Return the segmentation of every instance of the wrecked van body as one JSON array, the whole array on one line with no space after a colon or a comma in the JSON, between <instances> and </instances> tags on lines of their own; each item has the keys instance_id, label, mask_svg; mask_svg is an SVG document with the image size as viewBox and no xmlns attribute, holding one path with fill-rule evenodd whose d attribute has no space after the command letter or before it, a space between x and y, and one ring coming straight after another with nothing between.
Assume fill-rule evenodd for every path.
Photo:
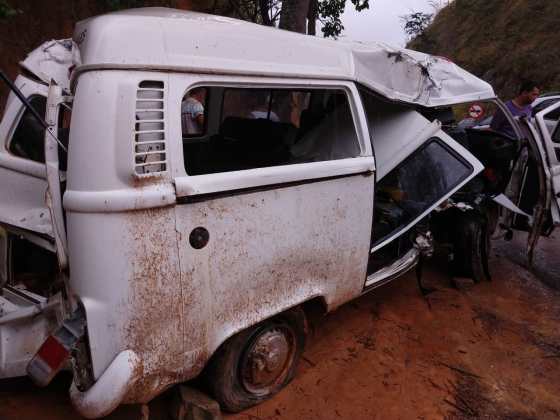
<instances>
[{"instance_id":1,"label":"wrecked van body","mask_svg":"<svg viewBox=\"0 0 560 420\"><path fill-rule=\"evenodd\" d=\"M492 87L445 59L383 45L327 41L220 17L167 9L149 8L109 14L78 23L72 40L48 42L30 54L15 84L29 106L42 111L47 130L14 93L9 97L0 127L4 147L0 151L0 273L3 293L0 297L0 377L28 375L43 385L69 363L75 376L69 395L80 414L92 418L106 415L121 403L146 403L167 388L202 374L208 387L225 410L237 411L271 397L293 378L313 312L327 312L409 270L433 249L433 236L453 246L458 268L473 277L485 269L484 245L494 225L506 230L524 225L532 241L558 222L553 136L544 139L539 114L535 122L511 120L520 138L507 143L500 186L482 180L486 147L454 132L453 124L442 124L442 114L452 105L478 101L496 101ZM539 193L522 203L520 191L530 191L529 177L537 183ZM509 209L496 218L489 216L496 200ZM451 238L445 236L445 225L468 226ZM202 118L183 124L193 106ZM471 246L458 252L463 234L468 235ZM502 138L486 143L497 148ZM517 159L521 141L524 159Z\"/></svg>"}]
</instances>

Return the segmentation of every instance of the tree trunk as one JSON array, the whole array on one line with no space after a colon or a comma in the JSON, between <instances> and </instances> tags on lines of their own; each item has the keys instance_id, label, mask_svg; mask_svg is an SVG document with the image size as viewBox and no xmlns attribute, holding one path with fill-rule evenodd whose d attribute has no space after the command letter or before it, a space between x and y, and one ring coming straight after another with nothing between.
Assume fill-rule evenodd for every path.
<instances>
[{"instance_id":1,"label":"tree trunk","mask_svg":"<svg viewBox=\"0 0 560 420\"><path fill-rule=\"evenodd\" d=\"M309 4L307 18L307 34L310 35L315 36L316 34L316 24L318 12L318 0L309 0Z\"/></svg>"},{"instance_id":2,"label":"tree trunk","mask_svg":"<svg viewBox=\"0 0 560 420\"><path fill-rule=\"evenodd\" d=\"M272 22L271 22L269 14L270 0L259 0L259 7L262 23L264 25L268 26L272 26Z\"/></svg>"},{"instance_id":3,"label":"tree trunk","mask_svg":"<svg viewBox=\"0 0 560 420\"><path fill-rule=\"evenodd\" d=\"M280 16L280 21L279 28L288 30L305 34L306 32L306 18L308 14L309 6L309 2L315 0L284 0L282 3L282 8Z\"/></svg>"}]
</instances>

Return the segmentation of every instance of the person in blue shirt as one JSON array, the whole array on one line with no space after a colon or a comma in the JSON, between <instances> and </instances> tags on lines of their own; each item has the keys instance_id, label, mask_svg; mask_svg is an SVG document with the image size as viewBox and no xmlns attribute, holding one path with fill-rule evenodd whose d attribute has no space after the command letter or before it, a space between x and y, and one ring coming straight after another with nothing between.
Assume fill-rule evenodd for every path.
<instances>
[{"instance_id":1,"label":"person in blue shirt","mask_svg":"<svg viewBox=\"0 0 560 420\"><path fill-rule=\"evenodd\" d=\"M518 95L514 98L506 102L505 104L514 117L523 117L531 118L533 115L533 109L531 105L540 94L540 87L534 82L530 81L526 81L521 83ZM490 127L493 130L504 134L512 138L516 138L515 132L513 128L502 111L498 109L493 118Z\"/></svg>"}]
</instances>

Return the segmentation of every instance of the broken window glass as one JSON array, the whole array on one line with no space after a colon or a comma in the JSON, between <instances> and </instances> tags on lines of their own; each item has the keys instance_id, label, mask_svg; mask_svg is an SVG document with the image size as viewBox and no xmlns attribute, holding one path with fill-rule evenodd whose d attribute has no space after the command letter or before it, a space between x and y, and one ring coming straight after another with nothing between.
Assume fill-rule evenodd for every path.
<instances>
[{"instance_id":1,"label":"broken window glass","mask_svg":"<svg viewBox=\"0 0 560 420\"><path fill-rule=\"evenodd\" d=\"M468 163L453 151L443 144L439 139L434 137L410 156L378 182L375 199L374 246L398 232L408 225L433 205L472 173L472 169Z\"/></svg>"}]
</instances>

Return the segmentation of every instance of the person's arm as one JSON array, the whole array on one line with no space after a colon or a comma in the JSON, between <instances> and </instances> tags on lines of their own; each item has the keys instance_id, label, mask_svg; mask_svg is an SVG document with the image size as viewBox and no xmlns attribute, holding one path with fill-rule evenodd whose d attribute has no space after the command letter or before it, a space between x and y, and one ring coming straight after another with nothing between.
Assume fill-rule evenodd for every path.
<instances>
[{"instance_id":1,"label":"person's arm","mask_svg":"<svg viewBox=\"0 0 560 420\"><path fill-rule=\"evenodd\" d=\"M194 119L197 123L200 129L200 132L202 132L204 127L204 107L201 103L197 103L194 110L193 111L193 115Z\"/></svg>"}]
</instances>

